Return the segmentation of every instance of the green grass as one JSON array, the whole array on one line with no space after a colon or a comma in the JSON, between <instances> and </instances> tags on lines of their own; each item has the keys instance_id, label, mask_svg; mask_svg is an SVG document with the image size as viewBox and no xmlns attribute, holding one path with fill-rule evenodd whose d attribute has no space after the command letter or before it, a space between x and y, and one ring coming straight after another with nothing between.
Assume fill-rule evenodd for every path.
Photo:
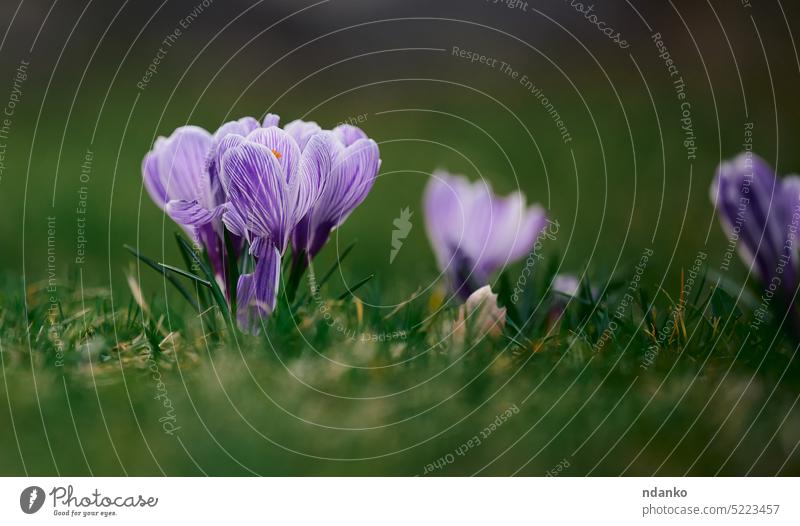
<instances>
[{"instance_id":1,"label":"green grass","mask_svg":"<svg viewBox=\"0 0 800 526\"><path fill-rule=\"evenodd\" d=\"M80 288L80 276L56 284L56 297L47 291L47 283L27 284L6 276L3 289L0 337L3 377L0 431L0 473L39 475L186 475L305 474L468 475L544 475L562 465L561 475L799 474L800 421L796 404L800 381L793 340L772 321L753 331L751 310L716 285L716 278L703 267L689 288L686 281L657 285L644 269L638 282L635 266L615 276L587 278L560 318L556 306L566 300L548 289L558 261L550 259L515 299L512 288L520 269L509 269L495 285L510 317L502 336L456 340L449 336L458 306L442 304L442 292L436 288L391 311L370 308L392 284L377 277L349 296L336 271L314 296L303 279L298 300L292 305L283 297L263 336L251 337L232 329L217 306L200 307L200 313L168 284L140 288L132 270L132 293ZM154 272L141 264L141 274ZM122 304L111 297L128 297Z\"/></svg>"}]
</instances>

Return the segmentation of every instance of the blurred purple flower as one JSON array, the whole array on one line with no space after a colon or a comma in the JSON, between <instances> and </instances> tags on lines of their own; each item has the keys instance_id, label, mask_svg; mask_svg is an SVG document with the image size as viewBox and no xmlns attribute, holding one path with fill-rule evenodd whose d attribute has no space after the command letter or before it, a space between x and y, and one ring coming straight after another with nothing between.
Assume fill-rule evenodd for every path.
<instances>
[{"instance_id":1,"label":"blurred purple flower","mask_svg":"<svg viewBox=\"0 0 800 526\"><path fill-rule=\"evenodd\" d=\"M257 332L259 319L271 313L276 304L282 255L285 251L291 234L297 224L317 202L323 190L326 176L331 169L332 157L332 142L324 133L311 136L302 151L296 140L285 131L274 125L255 129L245 136L230 132L221 140L215 154L220 160L220 178L229 200L224 212L223 221L230 231L244 238L249 244L251 253L256 259L255 272L241 276L237 288L238 309L237 315L240 326L244 331Z\"/></svg>"},{"instance_id":2,"label":"blurred purple flower","mask_svg":"<svg viewBox=\"0 0 800 526\"><path fill-rule=\"evenodd\" d=\"M491 275L506 265L518 260L531 251L541 230L546 226L546 214L538 204L527 208L525 198L520 192L515 192L506 197L496 197L486 181L471 183L464 177L439 171L434 173L427 186L424 197L424 206L427 231L440 269L447 273L452 290L465 299L479 288L489 283Z\"/></svg>"},{"instance_id":3,"label":"blurred purple flower","mask_svg":"<svg viewBox=\"0 0 800 526\"><path fill-rule=\"evenodd\" d=\"M798 257L796 237L800 216L800 176L788 176L779 181L774 171L763 159L751 153L741 153L735 158L720 164L710 190L710 196L718 211L722 226L730 240L737 243L737 249L745 264L752 270L763 285L782 288L785 300L790 303L798 284Z\"/></svg>"},{"instance_id":4,"label":"blurred purple flower","mask_svg":"<svg viewBox=\"0 0 800 526\"><path fill-rule=\"evenodd\" d=\"M333 230L342 224L353 211L357 207L363 202L372 187L381 163L377 144L358 128L350 125L339 125L330 132L324 131L314 122L304 122L298 120L286 125L285 130L305 150L311 139L320 136L324 136L330 145L332 156L332 163L329 171L325 176L325 188L317 203L302 217L292 235L292 242L295 270L305 268L309 260L316 256L322 248Z\"/></svg>"},{"instance_id":5,"label":"blurred purple flower","mask_svg":"<svg viewBox=\"0 0 800 526\"><path fill-rule=\"evenodd\" d=\"M560 274L555 276L552 282L552 288L553 292L560 294L565 298L571 298L578 295L580 284L580 280L573 274Z\"/></svg>"}]
</instances>

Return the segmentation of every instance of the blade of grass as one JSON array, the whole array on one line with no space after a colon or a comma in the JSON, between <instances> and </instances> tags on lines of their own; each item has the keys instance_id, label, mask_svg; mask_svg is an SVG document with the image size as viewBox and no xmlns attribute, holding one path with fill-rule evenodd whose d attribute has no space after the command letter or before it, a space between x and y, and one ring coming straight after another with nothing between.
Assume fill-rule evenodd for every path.
<instances>
[{"instance_id":1,"label":"blade of grass","mask_svg":"<svg viewBox=\"0 0 800 526\"><path fill-rule=\"evenodd\" d=\"M145 264L163 275L179 292L192 306L196 310L201 310L198 304L194 299L186 288L178 280L172 273L163 268L155 261L141 254L134 248L126 244L124 247L136 257Z\"/></svg>"},{"instance_id":2,"label":"blade of grass","mask_svg":"<svg viewBox=\"0 0 800 526\"><path fill-rule=\"evenodd\" d=\"M531 340L523 333L522 328L517 325L514 321L507 317L505 321L507 326L514 331L515 334L513 336L505 335L505 337L524 348L524 345L517 342L516 338L519 337L523 338L527 343L531 343Z\"/></svg>"},{"instance_id":3,"label":"blade of grass","mask_svg":"<svg viewBox=\"0 0 800 526\"><path fill-rule=\"evenodd\" d=\"M158 263L159 266L167 270L187 278L199 284L210 288L211 284L206 280L202 278L184 270L165 263Z\"/></svg>"},{"instance_id":4,"label":"blade of grass","mask_svg":"<svg viewBox=\"0 0 800 526\"><path fill-rule=\"evenodd\" d=\"M372 273L358 282L352 287L338 297L337 300L342 300L346 298L350 295L352 295L360 288L376 276Z\"/></svg>"},{"instance_id":5,"label":"blade of grass","mask_svg":"<svg viewBox=\"0 0 800 526\"><path fill-rule=\"evenodd\" d=\"M355 246L357 242L357 239L348 245L337 257L336 261L325 273L321 279L316 282L315 287L318 292L324 283L332 276L335 271L349 254ZM304 293L294 304L295 309L304 302L308 294Z\"/></svg>"}]
</instances>

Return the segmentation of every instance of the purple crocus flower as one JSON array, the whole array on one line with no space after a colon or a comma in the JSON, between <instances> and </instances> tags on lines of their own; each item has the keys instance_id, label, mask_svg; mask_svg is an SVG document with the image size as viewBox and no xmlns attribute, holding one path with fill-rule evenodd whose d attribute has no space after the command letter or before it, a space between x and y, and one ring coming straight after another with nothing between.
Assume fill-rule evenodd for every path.
<instances>
[{"instance_id":1,"label":"purple crocus flower","mask_svg":"<svg viewBox=\"0 0 800 526\"><path fill-rule=\"evenodd\" d=\"M546 214L539 205L526 206L525 198L519 191L504 197L495 196L489 184L484 181L471 183L464 177L439 171L434 173L427 186L424 197L424 207L427 231L440 269L447 274L452 290L464 298L490 282L491 275L503 267L523 257L531 251L539 234L546 225Z\"/></svg>"},{"instance_id":2,"label":"purple crocus flower","mask_svg":"<svg viewBox=\"0 0 800 526\"><path fill-rule=\"evenodd\" d=\"M311 140L319 135L325 136L331 146L332 162L329 172L325 176L325 189L317 202L299 222L292 236L295 270L305 268L309 260L316 256L324 245L332 231L343 223L356 207L362 203L372 187L381 163L377 144L360 129L350 125L341 125L328 132L322 131L316 123L297 120L286 125L285 130L304 150Z\"/></svg>"},{"instance_id":3,"label":"purple crocus flower","mask_svg":"<svg viewBox=\"0 0 800 526\"><path fill-rule=\"evenodd\" d=\"M798 284L798 255L796 241L797 230L800 225L800 177L794 176L778 179L774 171L764 160L750 152L743 152L733 159L720 164L711 186L710 196L718 211L722 226L729 238L737 243L737 249L745 264L750 268L763 285L783 290L783 299L790 305Z\"/></svg>"},{"instance_id":4,"label":"purple crocus flower","mask_svg":"<svg viewBox=\"0 0 800 526\"><path fill-rule=\"evenodd\" d=\"M270 314L276 305L282 255L286 249L291 234L297 224L317 202L324 187L325 177L331 169L332 143L325 134L318 134L310 138L302 151L296 140L286 132L276 126L254 129L246 137L236 134L228 134L222 140L216 153L221 160L220 178L229 200L222 219L230 231L244 238L249 243L250 253L257 259L254 273L242 275L237 286L238 309L237 316L241 329L256 333L261 318Z\"/></svg>"},{"instance_id":5,"label":"purple crocus flower","mask_svg":"<svg viewBox=\"0 0 800 526\"><path fill-rule=\"evenodd\" d=\"M225 283L226 254L221 217L223 206L227 199L219 178L216 153L222 140L230 134L244 136L260 126L257 120L251 117L244 118L223 124L213 136L205 129L195 126L186 126L176 129L169 138L159 137L153 148L145 157L142 165L144 185L154 202L176 222L182 226L189 236L202 245L209 257L215 274L221 283ZM264 127L277 125L277 116L269 114L265 119ZM240 248L241 242L234 238L234 248ZM239 254L231 254L235 259ZM224 289L229 293L227 284Z\"/></svg>"}]
</instances>

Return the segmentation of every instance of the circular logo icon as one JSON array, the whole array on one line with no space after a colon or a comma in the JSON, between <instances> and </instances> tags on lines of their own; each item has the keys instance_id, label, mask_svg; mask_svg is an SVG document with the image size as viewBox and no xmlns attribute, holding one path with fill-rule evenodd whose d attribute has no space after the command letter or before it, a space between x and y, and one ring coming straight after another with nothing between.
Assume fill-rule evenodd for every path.
<instances>
[{"instance_id":1,"label":"circular logo icon","mask_svg":"<svg viewBox=\"0 0 800 526\"><path fill-rule=\"evenodd\" d=\"M41 487L35 486L30 486L22 491L20 498L20 506L23 512L27 514L33 514L40 510L45 500L45 492Z\"/></svg>"}]
</instances>

